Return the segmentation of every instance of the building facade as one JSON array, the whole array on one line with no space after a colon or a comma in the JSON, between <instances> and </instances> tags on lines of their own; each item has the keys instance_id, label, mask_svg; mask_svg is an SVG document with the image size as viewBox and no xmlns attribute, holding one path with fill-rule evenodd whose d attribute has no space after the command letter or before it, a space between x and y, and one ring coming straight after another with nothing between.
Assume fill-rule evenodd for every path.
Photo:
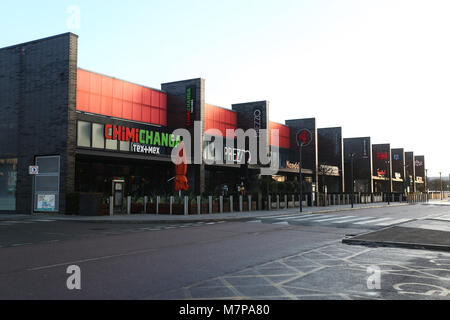
<instances>
[{"instance_id":1,"label":"building facade","mask_svg":"<svg viewBox=\"0 0 450 320\"><path fill-rule=\"evenodd\" d=\"M205 79L193 79L163 83L160 88L152 88L84 69L78 66L78 35L67 33L0 49L0 109L3 115L0 119L0 213L38 213L42 212L69 213L70 196L75 193L100 194L105 200L113 195L114 207L118 210L123 207L124 199L127 195L173 194L175 169L170 157L175 147L182 141L191 147L187 176L190 194L221 194L225 189L231 191L242 184L250 193L268 193L262 186L261 169L270 165L266 159L277 159L276 172L268 177L274 181L298 183L300 168L303 174L303 191L313 199L314 192L323 192L325 185L329 193L343 193L350 190L350 153L354 153L354 171L355 191L371 193L376 184L372 182L379 177L372 175L372 153L370 138L357 138L343 139L341 127L317 129L316 118L286 120L283 125L269 120L269 102L265 100L232 104L231 110L206 103ZM303 148L301 163L297 138L299 131L306 129L311 133L311 143ZM412 159L405 155L405 168L422 172L418 163L425 163L422 158ZM253 129L254 135L246 136L243 144L238 143L235 131ZM412 184L420 184L413 171ZM181 129L188 133L189 137L179 133Z\"/></svg>"}]
</instances>

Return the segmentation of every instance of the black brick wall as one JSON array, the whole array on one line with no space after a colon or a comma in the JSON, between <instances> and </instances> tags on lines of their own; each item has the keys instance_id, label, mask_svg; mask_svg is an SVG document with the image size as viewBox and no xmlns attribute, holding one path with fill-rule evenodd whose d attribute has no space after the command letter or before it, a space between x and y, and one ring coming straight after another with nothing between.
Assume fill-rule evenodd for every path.
<instances>
[{"instance_id":1,"label":"black brick wall","mask_svg":"<svg viewBox=\"0 0 450 320\"><path fill-rule=\"evenodd\" d=\"M28 166L34 163L35 156L44 155L61 155L60 204L60 212L65 214L65 192L73 190L74 176L74 145L75 134L74 127L76 88L77 50L77 35L67 33L56 36L10 47L0 49L0 111L4 114L8 114L8 118L13 126L17 125L17 129L12 131L15 137L11 137L10 146L5 146L5 141L1 140L0 157L10 152L16 152L19 158L16 200L16 208L18 213L31 213L32 180L28 173Z\"/></svg>"},{"instance_id":2,"label":"black brick wall","mask_svg":"<svg viewBox=\"0 0 450 320\"><path fill-rule=\"evenodd\" d=\"M370 137L362 137L360 138L344 138L344 159L345 175L344 179L345 183L345 189L347 193L351 192L351 162L349 154L351 153L355 153L353 174L354 180L366 180L367 184L363 189L362 185L360 190L357 190L355 185L355 191L367 192L371 193L373 189L372 182L373 181L372 174L372 150Z\"/></svg>"},{"instance_id":3,"label":"black brick wall","mask_svg":"<svg viewBox=\"0 0 450 320\"><path fill-rule=\"evenodd\" d=\"M304 119L285 120L285 124L291 128L290 132L291 158L294 161L299 162L299 148L297 144L297 139L296 137L299 130L303 129L307 129L311 131L312 135L312 142L307 146L302 148L302 164L304 169L308 169L313 170L313 181L318 188L318 138L316 122L316 118L308 118Z\"/></svg>"},{"instance_id":4,"label":"black brick wall","mask_svg":"<svg viewBox=\"0 0 450 320\"><path fill-rule=\"evenodd\" d=\"M329 183L333 183L334 186L328 186L329 190L333 190L340 193L344 192L344 177L343 154L343 148L342 127L334 127L332 128L320 128L317 130L318 134L318 158L319 172L320 170L320 165L338 166L340 175L339 177L331 177L328 179ZM319 185L321 186L322 182L319 176Z\"/></svg>"},{"instance_id":5,"label":"black brick wall","mask_svg":"<svg viewBox=\"0 0 450 320\"><path fill-rule=\"evenodd\" d=\"M167 93L167 105L169 111L167 115L168 124L168 128L172 131L177 129L186 127L186 89L189 87L195 87L196 91L194 117L191 121L202 121L202 124L200 137L196 137L201 146L201 154L203 154L203 140L205 117L205 80L200 78L194 79L169 83L165 83L161 85L161 89ZM204 163L200 165L189 165L187 175L190 191L193 191L198 194L205 192L205 168ZM193 125L189 130L191 134L191 137L194 137ZM192 153L194 153L194 145L192 145Z\"/></svg>"}]
</instances>

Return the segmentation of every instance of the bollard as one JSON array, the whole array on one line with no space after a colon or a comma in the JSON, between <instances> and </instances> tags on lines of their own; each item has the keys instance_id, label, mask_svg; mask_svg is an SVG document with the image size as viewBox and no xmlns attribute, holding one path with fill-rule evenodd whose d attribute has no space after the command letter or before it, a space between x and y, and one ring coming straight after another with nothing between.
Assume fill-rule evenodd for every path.
<instances>
[{"instance_id":1,"label":"bollard","mask_svg":"<svg viewBox=\"0 0 450 320\"><path fill-rule=\"evenodd\" d=\"M220 207L219 209L220 213L223 213L223 196L220 196L219 199L219 207Z\"/></svg>"},{"instance_id":2,"label":"bollard","mask_svg":"<svg viewBox=\"0 0 450 320\"><path fill-rule=\"evenodd\" d=\"M188 209L189 209L188 204L189 203L188 200L188 196L185 196L184 199L184 215L187 216L189 214Z\"/></svg>"},{"instance_id":3,"label":"bollard","mask_svg":"<svg viewBox=\"0 0 450 320\"><path fill-rule=\"evenodd\" d=\"M208 196L209 211L210 214L212 214L212 196Z\"/></svg>"},{"instance_id":4,"label":"bollard","mask_svg":"<svg viewBox=\"0 0 450 320\"><path fill-rule=\"evenodd\" d=\"M243 198L241 194L239 197L239 211L242 212L243 210Z\"/></svg>"},{"instance_id":5,"label":"bollard","mask_svg":"<svg viewBox=\"0 0 450 320\"><path fill-rule=\"evenodd\" d=\"M292 195L292 208L295 208L295 197L296 196Z\"/></svg>"},{"instance_id":6,"label":"bollard","mask_svg":"<svg viewBox=\"0 0 450 320\"><path fill-rule=\"evenodd\" d=\"M113 216L114 206L114 202L113 204L114 199L113 196L110 196L109 199L109 215L112 216Z\"/></svg>"},{"instance_id":7,"label":"bollard","mask_svg":"<svg viewBox=\"0 0 450 320\"><path fill-rule=\"evenodd\" d=\"M276 199L277 197L276 207L278 211L280 208L280 203L279 196L278 193Z\"/></svg>"},{"instance_id":8,"label":"bollard","mask_svg":"<svg viewBox=\"0 0 450 320\"><path fill-rule=\"evenodd\" d=\"M305 196L306 204L307 207L308 205L309 197L307 193Z\"/></svg>"},{"instance_id":9,"label":"bollard","mask_svg":"<svg viewBox=\"0 0 450 320\"><path fill-rule=\"evenodd\" d=\"M147 212L147 209L148 197L146 196L144 196L144 214L148 213Z\"/></svg>"},{"instance_id":10,"label":"bollard","mask_svg":"<svg viewBox=\"0 0 450 320\"><path fill-rule=\"evenodd\" d=\"M333 194L333 205L336 205L336 196L337 195Z\"/></svg>"},{"instance_id":11,"label":"bollard","mask_svg":"<svg viewBox=\"0 0 450 320\"><path fill-rule=\"evenodd\" d=\"M271 195L268 195L268 209L269 211L273 209L272 208Z\"/></svg>"},{"instance_id":12,"label":"bollard","mask_svg":"<svg viewBox=\"0 0 450 320\"><path fill-rule=\"evenodd\" d=\"M170 201L169 206L170 215L172 215L173 211L173 204L174 198L175 197L171 196L170 197L169 203Z\"/></svg>"},{"instance_id":13,"label":"bollard","mask_svg":"<svg viewBox=\"0 0 450 320\"><path fill-rule=\"evenodd\" d=\"M284 198L285 202L284 200L285 204L285 207L283 208L287 209L288 207L288 199L287 194L285 194Z\"/></svg>"},{"instance_id":14,"label":"bollard","mask_svg":"<svg viewBox=\"0 0 450 320\"><path fill-rule=\"evenodd\" d=\"M196 199L197 197L197 214L200 215L201 213L201 196L197 196Z\"/></svg>"},{"instance_id":15,"label":"bollard","mask_svg":"<svg viewBox=\"0 0 450 320\"><path fill-rule=\"evenodd\" d=\"M230 200L230 212L233 212L234 211L233 204L233 197L231 194L229 198Z\"/></svg>"},{"instance_id":16,"label":"bollard","mask_svg":"<svg viewBox=\"0 0 450 320\"><path fill-rule=\"evenodd\" d=\"M158 216L159 212L160 197L161 196L157 196L156 199L156 213Z\"/></svg>"},{"instance_id":17,"label":"bollard","mask_svg":"<svg viewBox=\"0 0 450 320\"><path fill-rule=\"evenodd\" d=\"M127 214L130 215L131 213L131 196L127 196Z\"/></svg>"},{"instance_id":18,"label":"bollard","mask_svg":"<svg viewBox=\"0 0 450 320\"><path fill-rule=\"evenodd\" d=\"M248 195L248 210L249 212L252 211L252 207L251 203L252 197L251 195Z\"/></svg>"},{"instance_id":19,"label":"bollard","mask_svg":"<svg viewBox=\"0 0 450 320\"><path fill-rule=\"evenodd\" d=\"M350 204L350 196L348 193L346 196L346 200L347 204Z\"/></svg>"},{"instance_id":20,"label":"bollard","mask_svg":"<svg viewBox=\"0 0 450 320\"><path fill-rule=\"evenodd\" d=\"M328 206L332 205L331 204L331 196L329 193L328 198Z\"/></svg>"}]
</instances>

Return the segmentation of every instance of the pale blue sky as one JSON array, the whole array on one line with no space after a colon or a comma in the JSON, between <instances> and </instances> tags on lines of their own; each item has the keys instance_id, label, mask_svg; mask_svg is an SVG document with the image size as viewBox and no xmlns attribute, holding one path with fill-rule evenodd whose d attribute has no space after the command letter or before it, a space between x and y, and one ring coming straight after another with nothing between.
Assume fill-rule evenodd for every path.
<instances>
[{"instance_id":1,"label":"pale blue sky","mask_svg":"<svg viewBox=\"0 0 450 320\"><path fill-rule=\"evenodd\" d=\"M270 120L284 123L285 118L317 117L319 127L342 126L345 137L371 136L373 143L391 143L391 147L402 147L425 155L430 175L437 175L440 170L447 178L450 171L450 95L450 1L379 0L329 1L320 0L270 1L263 0L219 1L108 1L104 0L88 1L0 1L0 47L6 46L70 31L79 35L79 66L88 69L157 88L164 82L200 77L205 78L207 102L227 107L234 103L258 100L270 100ZM81 28L69 28L67 23L70 16L67 10L73 4L81 9Z\"/></svg>"}]
</instances>

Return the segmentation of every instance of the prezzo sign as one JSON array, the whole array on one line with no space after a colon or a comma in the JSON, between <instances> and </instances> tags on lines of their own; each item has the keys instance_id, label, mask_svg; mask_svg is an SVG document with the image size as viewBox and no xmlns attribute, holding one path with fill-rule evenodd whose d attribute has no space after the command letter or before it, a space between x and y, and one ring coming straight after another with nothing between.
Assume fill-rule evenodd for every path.
<instances>
[{"instance_id":1,"label":"prezzo sign","mask_svg":"<svg viewBox=\"0 0 450 320\"><path fill-rule=\"evenodd\" d=\"M260 136L260 132L262 121L262 113L261 109L255 109L253 115L253 125L256 132L256 136L258 137Z\"/></svg>"},{"instance_id":2,"label":"prezzo sign","mask_svg":"<svg viewBox=\"0 0 450 320\"><path fill-rule=\"evenodd\" d=\"M252 159L250 150L247 150L225 146L222 153L220 149L216 150L214 143L206 143L204 151L204 156L206 160L213 161L217 164L223 158L223 163L228 164L242 164L249 163Z\"/></svg>"},{"instance_id":3,"label":"prezzo sign","mask_svg":"<svg viewBox=\"0 0 450 320\"><path fill-rule=\"evenodd\" d=\"M235 148L225 147L224 148L224 155L225 161L229 161L228 162L232 161L236 163L242 164L251 161L251 154L249 150L244 150ZM247 157L248 154L248 159Z\"/></svg>"},{"instance_id":4,"label":"prezzo sign","mask_svg":"<svg viewBox=\"0 0 450 320\"><path fill-rule=\"evenodd\" d=\"M173 148L178 145L180 141L180 137L176 137L172 134L156 131L119 126L108 124L105 125L104 134L106 140L116 140L126 142L131 142L130 148L130 152L151 154L158 155L162 154L162 148Z\"/></svg>"}]
</instances>

